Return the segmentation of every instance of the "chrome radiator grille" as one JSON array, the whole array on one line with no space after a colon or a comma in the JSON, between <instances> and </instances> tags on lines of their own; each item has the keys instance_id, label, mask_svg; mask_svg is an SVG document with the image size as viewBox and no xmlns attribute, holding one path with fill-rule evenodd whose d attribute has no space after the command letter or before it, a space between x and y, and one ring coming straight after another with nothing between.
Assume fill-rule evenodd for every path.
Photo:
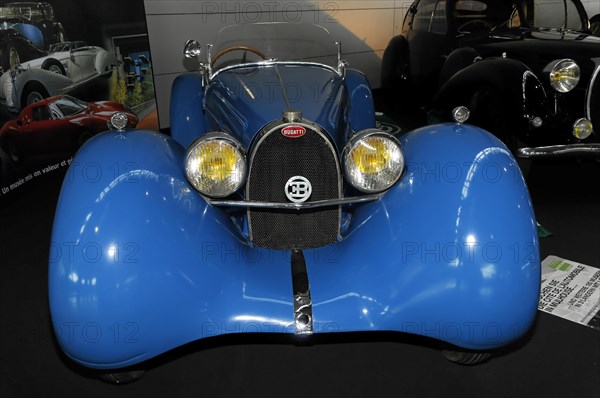
<instances>
[{"instance_id":1,"label":"chrome radiator grille","mask_svg":"<svg viewBox=\"0 0 600 398\"><path fill-rule=\"evenodd\" d=\"M587 118L592 122L595 131L600 131L600 65L597 65L592 76L588 90L586 96Z\"/></svg>"},{"instance_id":2,"label":"chrome radiator grille","mask_svg":"<svg viewBox=\"0 0 600 398\"><path fill-rule=\"evenodd\" d=\"M306 202L339 198L341 194L341 175L336 151L328 137L316 127L304 123L292 125L288 124L267 127L252 149L246 191L247 200L264 202L291 203L286 194L286 184L292 177L301 176L307 179L312 187L312 193ZM334 206L308 210L248 209L248 218L250 238L256 246L282 250L303 249L322 246L335 242L340 231L341 206ZM299 127L306 132L302 136L292 137L283 135L282 130L290 126Z\"/></svg>"}]
</instances>

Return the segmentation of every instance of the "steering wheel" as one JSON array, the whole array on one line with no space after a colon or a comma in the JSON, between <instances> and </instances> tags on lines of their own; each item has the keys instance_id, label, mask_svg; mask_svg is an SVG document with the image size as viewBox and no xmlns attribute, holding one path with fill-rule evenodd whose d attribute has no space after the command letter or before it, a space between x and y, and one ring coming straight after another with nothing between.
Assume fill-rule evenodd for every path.
<instances>
[{"instance_id":1,"label":"steering wheel","mask_svg":"<svg viewBox=\"0 0 600 398\"><path fill-rule=\"evenodd\" d=\"M457 31L462 31L464 28L472 25L477 26L481 26L481 27L486 29L490 29L493 27L492 24L484 20L477 19L473 19L473 20L468 21L458 27Z\"/></svg>"},{"instance_id":2,"label":"steering wheel","mask_svg":"<svg viewBox=\"0 0 600 398\"><path fill-rule=\"evenodd\" d=\"M216 61L224 55L231 52L236 51L240 51L251 52L257 55L264 60L268 60L268 56L263 52L257 48L248 46L240 45L234 45L236 46L227 47L221 50L216 54L212 57L211 66L215 64ZM245 61L245 55L244 58Z\"/></svg>"}]
</instances>

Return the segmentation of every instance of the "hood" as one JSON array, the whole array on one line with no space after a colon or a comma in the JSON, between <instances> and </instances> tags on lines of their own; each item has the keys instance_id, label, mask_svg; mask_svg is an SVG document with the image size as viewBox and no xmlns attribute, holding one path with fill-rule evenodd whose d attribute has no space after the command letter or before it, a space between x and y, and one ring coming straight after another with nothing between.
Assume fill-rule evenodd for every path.
<instances>
[{"instance_id":1,"label":"hood","mask_svg":"<svg viewBox=\"0 0 600 398\"><path fill-rule=\"evenodd\" d=\"M274 120L281 120L283 111L290 108L301 111L304 119L316 123L326 130L336 142L342 135L341 127L347 97L341 77L331 69L319 66L284 64L274 64L260 67L253 66L243 67L221 72L211 81L206 94L206 106L212 129L225 131L233 135L247 147L261 128Z\"/></svg>"},{"instance_id":2,"label":"hood","mask_svg":"<svg viewBox=\"0 0 600 398\"><path fill-rule=\"evenodd\" d=\"M474 38L471 44L468 39L465 44L474 47L483 57L496 56L501 56L504 51L509 58L516 58L526 63L535 73L539 73L548 63L554 60L564 58L570 58L579 63L583 71L593 69L592 58L600 58L600 38L585 33L568 31L560 31L556 29L528 28L514 31L497 32L484 40Z\"/></svg>"}]
</instances>

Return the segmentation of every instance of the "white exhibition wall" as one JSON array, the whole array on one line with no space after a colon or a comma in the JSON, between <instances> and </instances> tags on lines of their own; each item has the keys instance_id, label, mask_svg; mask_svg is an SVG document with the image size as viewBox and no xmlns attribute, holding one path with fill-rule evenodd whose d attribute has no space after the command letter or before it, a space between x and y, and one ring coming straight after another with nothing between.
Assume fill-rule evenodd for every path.
<instances>
[{"instance_id":1,"label":"white exhibition wall","mask_svg":"<svg viewBox=\"0 0 600 398\"><path fill-rule=\"evenodd\" d=\"M390 38L399 33L404 15L411 1L399 0L338 0L334 1L308 0L207 1L193 0L144 0L155 82L160 123L161 128L169 128L169 101L171 84L178 74L193 70L194 64L184 59L182 51L185 40L195 39L202 43L211 43L215 34L224 26L243 23L282 21L314 23L325 27L331 33L333 40L341 42L345 60L349 62L351 67L364 71L374 89L380 86L380 65L384 50Z\"/></svg>"}]
</instances>

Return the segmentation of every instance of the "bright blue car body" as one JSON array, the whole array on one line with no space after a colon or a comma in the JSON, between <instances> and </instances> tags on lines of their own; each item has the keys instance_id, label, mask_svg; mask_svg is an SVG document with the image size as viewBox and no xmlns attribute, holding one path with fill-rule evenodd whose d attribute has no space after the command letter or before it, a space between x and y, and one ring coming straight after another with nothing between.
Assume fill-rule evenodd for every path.
<instances>
[{"instance_id":1,"label":"bright blue car body","mask_svg":"<svg viewBox=\"0 0 600 398\"><path fill-rule=\"evenodd\" d=\"M340 76L331 69L299 63L264 64L222 71L207 82L198 74L184 74L174 82L171 107L171 135L139 130L105 132L88 141L73 159L62 189L54 223L49 273L50 308L58 342L67 355L82 365L103 370L134 365L192 341L218 335L242 332L295 333L290 251L256 247L249 239L246 229L233 218L226 207L212 205L188 183L184 170L186 149L197 137L214 130L225 131L249 149L264 126L280 117L286 105L276 89L272 95L241 95L250 87L271 87L271 82L296 82L301 88L293 103L306 120L324 129L340 152L351 133L376 126L372 95L366 77L352 69ZM313 333L368 331L397 331L429 336L466 349L491 350L520 339L535 319L540 282L540 267L536 223L528 191L513 156L499 140L480 128L458 124L437 124L413 131L399 137L405 157L405 170L399 181L376 201L341 206L343 220L336 243L303 251L312 300Z\"/></svg>"}]
</instances>

